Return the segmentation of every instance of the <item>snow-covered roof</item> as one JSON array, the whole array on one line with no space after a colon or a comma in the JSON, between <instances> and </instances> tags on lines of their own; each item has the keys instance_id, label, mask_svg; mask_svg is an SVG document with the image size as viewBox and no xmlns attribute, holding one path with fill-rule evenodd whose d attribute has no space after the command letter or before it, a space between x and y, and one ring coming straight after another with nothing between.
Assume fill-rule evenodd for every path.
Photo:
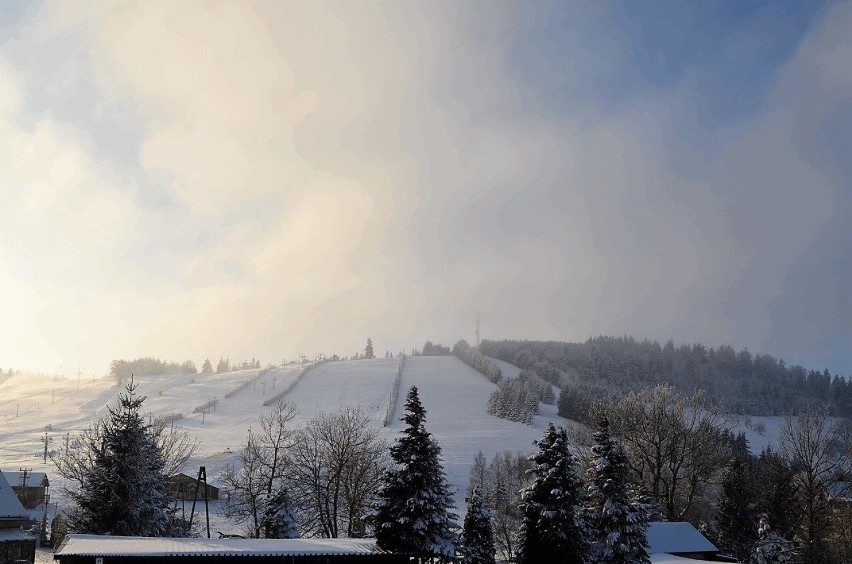
<instances>
[{"instance_id":1,"label":"snow-covered roof","mask_svg":"<svg viewBox=\"0 0 852 564\"><path fill-rule=\"evenodd\" d=\"M127 537L73 534L67 537L55 556L91 556L96 557L119 556L161 557L168 556L223 557L233 556L248 557L288 556L342 556L346 555L359 556L389 553L377 547L374 539L227 539Z\"/></svg>"},{"instance_id":2,"label":"snow-covered roof","mask_svg":"<svg viewBox=\"0 0 852 564\"><path fill-rule=\"evenodd\" d=\"M41 485L47 478L47 474L44 472L29 472L28 470L26 477L26 483L27 487L36 487ZM7 480L11 486L16 487L21 486L23 482L23 472L19 471L6 471L2 471L5 475Z\"/></svg>"},{"instance_id":3,"label":"snow-covered roof","mask_svg":"<svg viewBox=\"0 0 852 564\"><path fill-rule=\"evenodd\" d=\"M3 472L0 470L0 519L5 518L25 518L27 514L5 477Z\"/></svg>"},{"instance_id":4,"label":"snow-covered roof","mask_svg":"<svg viewBox=\"0 0 852 564\"><path fill-rule=\"evenodd\" d=\"M686 558L664 553L650 554L650 559L652 564L691 564L712 563L709 560L701 560ZM718 564L717 560L712 564Z\"/></svg>"},{"instance_id":5,"label":"snow-covered roof","mask_svg":"<svg viewBox=\"0 0 852 564\"><path fill-rule=\"evenodd\" d=\"M647 534L649 546L649 554L665 553L670 554L700 552L718 552L717 548L708 540L691 524L687 522L653 522L648 525Z\"/></svg>"},{"instance_id":6,"label":"snow-covered roof","mask_svg":"<svg viewBox=\"0 0 852 564\"><path fill-rule=\"evenodd\" d=\"M18 529L0 529L0 543L14 541L33 541L36 539L31 535L29 535Z\"/></svg>"}]
</instances>

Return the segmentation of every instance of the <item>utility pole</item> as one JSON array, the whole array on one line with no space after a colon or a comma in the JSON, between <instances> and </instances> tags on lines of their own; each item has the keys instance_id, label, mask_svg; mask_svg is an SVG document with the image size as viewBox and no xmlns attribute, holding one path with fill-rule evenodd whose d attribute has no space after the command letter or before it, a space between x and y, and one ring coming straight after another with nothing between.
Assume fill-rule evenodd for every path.
<instances>
[{"instance_id":1,"label":"utility pole","mask_svg":"<svg viewBox=\"0 0 852 564\"><path fill-rule=\"evenodd\" d=\"M478 348L480 344L480 334L481 316L479 311L477 311L476 318L476 332L475 336L476 346Z\"/></svg>"},{"instance_id":2,"label":"utility pole","mask_svg":"<svg viewBox=\"0 0 852 564\"><path fill-rule=\"evenodd\" d=\"M210 539L210 532L208 487L206 475L206 466L200 466L194 494L192 507L189 522L189 529L191 529L194 517L196 503L202 480L204 484L204 496L207 532L207 538Z\"/></svg>"},{"instance_id":3,"label":"utility pole","mask_svg":"<svg viewBox=\"0 0 852 564\"><path fill-rule=\"evenodd\" d=\"M48 432L46 430L44 436L41 440L44 444L44 452L43 461L46 465L46 462L48 454L48 447L49 443L53 441L53 438L48 436Z\"/></svg>"}]
</instances>

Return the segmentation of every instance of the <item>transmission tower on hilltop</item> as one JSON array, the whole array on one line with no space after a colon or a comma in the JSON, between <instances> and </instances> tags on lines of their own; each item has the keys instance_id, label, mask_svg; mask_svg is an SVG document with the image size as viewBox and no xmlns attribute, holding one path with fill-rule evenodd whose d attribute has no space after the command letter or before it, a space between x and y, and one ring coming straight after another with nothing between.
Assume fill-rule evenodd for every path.
<instances>
[{"instance_id":1,"label":"transmission tower on hilltop","mask_svg":"<svg viewBox=\"0 0 852 564\"><path fill-rule=\"evenodd\" d=\"M481 316L479 311L478 310L476 317L476 331L475 335L476 347L478 348L480 344L480 334Z\"/></svg>"}]
</instances>

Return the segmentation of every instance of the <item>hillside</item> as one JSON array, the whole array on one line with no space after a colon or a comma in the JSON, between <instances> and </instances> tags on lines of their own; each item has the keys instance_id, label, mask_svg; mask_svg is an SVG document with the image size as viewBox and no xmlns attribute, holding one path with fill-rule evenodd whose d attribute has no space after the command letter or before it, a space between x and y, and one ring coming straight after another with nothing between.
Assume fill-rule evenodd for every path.
<instances>
[{"instance_id":1,"label":"hillside","mask_svg":"<svg viewBox=\"0 0 852 564\"><path fill-rule=\"evenodd\" d=\"M427 412L427 426L441 444L449 480L458 491L456 502L462 508L473 456L481 449L489 459L503 450L528 451L549 420L566 426L574 423L556 416L555 406L542 406L542 413L529 426L486 415L487 399L497 386L454 357L408 357L403 374L399 402L390 424L380 432L390 441L399 433L405 392L416 384ZM140 393L149 397L143 408L153 417L182 413L175 426L185 429L200 441L199 455L191 461L186 473L194 473L199 465L205 464L212 482L244 442L247 431L267 409L262 403L296 380L302 367L290 366L263 373L253 370L207 375L142 376L137 380ZM51 463L42 463L44 427L50 425L51 450L61 449L66 433L74 433L102 417L119 390L111 380L80 381L49 377L15 376L0 385L0 468L16 469L24 467L48 471L57 486ZM326 362L307 373L285 396L300 412L294 424L299 425L321 412L332 412L345 405L361 406L378 428L385 413L400 359L385 359ZM192 409L215 397L218 401L215 413L194 413ZM503 362L499 363L507 378L517 374L518 369ZM224 397L228 392L249 382L243 390L229 398Z\"/></svg>"}]
</instances>

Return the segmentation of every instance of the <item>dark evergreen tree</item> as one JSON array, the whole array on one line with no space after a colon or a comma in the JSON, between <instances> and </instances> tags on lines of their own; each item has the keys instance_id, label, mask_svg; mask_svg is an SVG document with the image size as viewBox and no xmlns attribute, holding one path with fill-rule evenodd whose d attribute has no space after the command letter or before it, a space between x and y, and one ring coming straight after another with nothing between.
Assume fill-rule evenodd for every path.
<instances>
[{"instance_id":1,"label":"dark evergreen tree","mask_svg":"<svg viewBox=\"0 0 852 564\"><path fill-rule=\"evenodd\" d=\"M118 408L108 408L108 414L99 424L98 432L90 438L86 447L91 454L92 462L84 471L80 489L69 493L73 507L69 516L70 528L74 533L105 534L131 536L168 536L175 533L167 495L163 455L157 443L155 432L139 413L145 397L136 395L136 386L132 380L126 387L126 394L120 394Z\"/></svg>"},{"instance_id":2,"label":"dark evergreen tree","mask_svg":"<svg viewBox=\"0 0 852 564\"><path fill-rule=\"evenodd\" d=\"M213 372L213 368L209 358L204 360L204 362L202 366L202 374L212 374Z\"/></svg>"},{"instance_id":3,"label":"dark evergreen tree","mask_svg":"<svg viewBox=\"0 0 852 564\"><path fill-rule=\"evenodd\" d=\"M749 564L788 564L792 562L791 551L791 544L779 535L770 530L770 526L767 518L761 518L758 530L758 541L756 542L750 555Z\"/></svg>"},{"instance_id":4,"label":"dark evergreen tree","mask_svg":"<svg viewBox=\"0 0 852 564\"><path fill-rule=\"evenodd\" d=\"M535 465L528 473L534 478L533 483L521 492L521 510L523 518L518 537L517 563L522 564L535 564L547 562L580 563L584 561L588 548L583 532L585 526L579 514L582 484L579 476L573 466L574 461L568 446L567 434L564 428L557 429L550 423L542 439L533 443L540 449L530 459Z\"/></svg>"},{"instance_id":5,"label":"dark evergreen tree","mask_svg":"<svg viewBox=\"0 0 852 564\"><path fill-rule=\"evenodd\" d=\"M779 454L768 449L761 453L759 460L762 471L762 499L761 504L769 523L772 523L773 530L783 537L790 538L798 522L800 511L800 502L794 472L787 460Z\"/></svg>"},{"instance_id":6,"label":"dark evergreen tree","mask_svg":"<svg viewBox=\"0 0 852 564\"><path fill-rule=\"evenodd\" d=\"M57 512L51 523L50 536L50 545L57 550L67 535L68 529L67 523L65 518L61 512Z\"/></svg>"},{"instance_id":7,"label":"dark evergreen tree","mask_svg":"<svg viewBox=\"0 0 852 564\"><path fill-rule=\"evenodd\" d=\"M469 499L463 529L462 564L495 564L495 548L491 520L491 513L484 505L480 487L475 487Z\"/></svg>"},{"instance_id":8,"label":"dark evergreen tree","mask_svg":"<svg viewBox=\"0 0 852 564\"><path fill-rule=\"evenodd\" d=\"M592 545L590 556L594 562L619 564L649 563L647 533L648 517L643 505L633 500L632 490L629 480L629 465L625 453L610 433L608 418L601 415L594 438L595 443L592 449L592 457L587 473L587 502L586 519Z\"/></svg>"},{"instance_id":9,"label":"dark evergreen tree","mask_svg":"<svg viewBox=\"0 0 852 564\"><path fill-rule=\"evenodd\" d=\"M265 538L283 539L299 538L300 536L298 529L298 520L295 514L290 495L284 488L282 488L267 498L261 524Z\"/></svg>"},{"instance_id":10,"label":"dark evergreen tree","mask_svg":"<svg viewBox=\"0 0 852 564\"><path fill-rule=\"evenodd\" d=\"M435 557L449 561L455 553L454 520L452 495L442 467L440 447L425 427L425 410L421 404L416 387L412 387L408 394L405 406L406 412L402 420L406 425L401 435L390 448L393 467L385 473L374 518L377 543L383 549L411 554L420 561Z\"/></svg>"},{"instance_id":11,"label":"dark evergreen tree","mask_svg":"<svg viewBox=\"0 0 852 564\"><path fill-rule=\"evenodd\" d=\"M364 350L365 352L365 358L367 359L371 359L375 358L374 352L373 345L371 338L368 338L367 343Z\"/></svg>"},{"instance_id":12,"label":"dark evergreen tree","mask_svg":"<svg viewBox=\"0 0 852 564\"><path fill-rule=\"evenodd\" d=\"M736 455L732 459L722 484L722 490L719 502L719 508L717 518L719 547L725 552L736 557L741 560L747 559L757 538L757 533L759 518L759 500L756 481L753 470L750 465L744 464Z\"/></svg>"}]
</instances>

